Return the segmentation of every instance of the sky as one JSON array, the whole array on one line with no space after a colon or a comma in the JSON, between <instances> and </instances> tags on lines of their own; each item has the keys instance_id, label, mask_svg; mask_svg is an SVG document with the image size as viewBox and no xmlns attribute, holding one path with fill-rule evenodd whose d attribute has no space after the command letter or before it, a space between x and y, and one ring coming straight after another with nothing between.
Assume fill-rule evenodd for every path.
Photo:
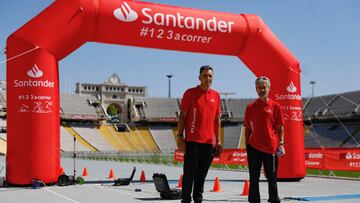
<instances>
[{"instance_id":1,"label":"sky","mask_svg":"<svg viewBox=\"0 0 360 203\"><path fill-rule=\"evenodd\" d=\"M316 81L314 88L316 96L360 90L359 82L360 72L359 62L360 58L360 0L222 0L151 0L156 3L207 10L226 12L238 14L255 14L261 17L270 28L290 51L300 62L302 71L301 75L302 97L310 97L313 91L309 81ZM148 87L148 97L168 97L168 79L166 75L173 75L171 82L171 97L181 97L185 90L198 84L198 70L201 65L211 65L214 69L214 81L212 87L222 93L235 93L234 98L253 98L257 96L254 87L255 76L237 57L152 49L95 43L87 43L59 62L60 84L60 92L65 93L74 93L76 82L97 83L104 83L112 73L118 74L122 82L131 85ZM53 0L0 0L0 80L6 80L6 59L5 50L7 37L53 2Z\"/></svg>"}]
</instances>

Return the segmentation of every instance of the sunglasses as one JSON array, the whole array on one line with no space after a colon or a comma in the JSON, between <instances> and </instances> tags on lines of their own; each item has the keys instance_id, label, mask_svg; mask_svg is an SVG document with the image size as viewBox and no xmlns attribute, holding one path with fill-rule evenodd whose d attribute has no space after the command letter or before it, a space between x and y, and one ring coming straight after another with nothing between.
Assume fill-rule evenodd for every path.
<instances>
[{"instance_id":1,"label":"sunglasses","mask_svg":"<svg viewBox=\"0 0 360 203\"><path fill-rule=\"evenodd\" d=\"M262 76L261 76L257 78L256 81L261 80L265 80L270 81L268 77Z\"/></svg>"}]
</instances>

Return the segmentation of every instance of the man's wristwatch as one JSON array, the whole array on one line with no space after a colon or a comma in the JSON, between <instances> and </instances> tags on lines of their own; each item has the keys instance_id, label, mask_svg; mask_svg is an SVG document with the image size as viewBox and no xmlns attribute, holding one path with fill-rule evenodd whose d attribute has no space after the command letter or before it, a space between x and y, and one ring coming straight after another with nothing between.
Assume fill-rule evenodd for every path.
<instances>
[{"instance_id":1,"label":"man's wristwatch","mask_svg":"<svg viewBox=\"0 0 360 203\"><path fill-rule=\"evenodd\" d=\"M285 145L285 141L283 140L282 139L279 143L279 144L284 146Z\"/></svg>"}]
</instances>

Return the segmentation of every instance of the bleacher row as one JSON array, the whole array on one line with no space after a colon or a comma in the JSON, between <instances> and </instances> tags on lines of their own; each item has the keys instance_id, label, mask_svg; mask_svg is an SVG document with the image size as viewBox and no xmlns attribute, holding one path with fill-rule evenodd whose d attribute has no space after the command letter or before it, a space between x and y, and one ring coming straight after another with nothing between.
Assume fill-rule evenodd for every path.
<instances>
[{"instance_id":1,"label":"bleacher row","mask_svg":"<svg viewBox=\"0 0 360 203\"><path fill-rule=\"evenodd\" d=\"M163 153L167 154L172 153L177 149L176 138L176 128L164 125L136 126L131 126L129 132L120 132L112 125L73 124L71 125L60 125L60 149L67 152L76 151L95 152L99 151L104 152L108 151L127 152L158 153ZM224 143L224 148L239 148L242 135L243 134L241 125L234 125L230 126L225 126L222 130L221 136ZM0 133L0 145L5 143L6 146L6 133ZM0 125L5 125L5 120L0 119ZM4 151L0 153L5 153L7 147ZM227 137L224 133L229 134Z\"/></svg>"},{"instance_id":2,"label":"bleacher row","mask_svg":"<svg viewBox=\"0 0 360 203\"><path fill-rule=\"evenodd\" d=\"M177 120L179 112L180 99L172 98L152 98L142 97L132 99L133 108L137 117L133 122L142 121L144 127L131 127L130 132L118 132L111 126L96 124L82 126L70 123L70 126L63 123L61 130L62 146L64 151L73 150L72 140L74 136L77 138L77 151L85 150L92 151L114 151L137 152L156 152L167 153L171 152L176 148L176 144L174 136L176 129L161 121L171 122L173 125ZM360 91L356 91L334 95L328 95L319 97L303 98L303 114L305 130L305 147L352 147L360 146ZM253 99L221 99L222 111L222 120L225 121L222 130L222 137L225 148L243 148L242 139L242 125L245 108ZM99 102L96 97L86 96L75 94L61 94L61 118L71 120L96 120L105 116L105 112L98 106ZM6 97L5 92L0 92L0 106L3 113L6 109ZM2 132L0 135L0 144L6 141L6 134ZM6 123L4 120L0 119L0 126L5 129ZM158 121L156 126L149 123L145 121Z\"/></svg>"},{"instance_id":3,"label":"bleacher row","mask_svg":"<svg viewBox=\"0 0 360 203\"><path fill-rule=\"evenodd\" d=\"M360 117L360 91L355 91L346 93L307 98L303 98L303 119L327 119L337 117L339 118ZM134 104L138 120L158 120L162 118L166 120L174 121L178 118L179 112L180 99L176 98L158 98L140 97L138 98L134 98ZM62 118L71 118L93 119L97 119L104 116L105 112L103 112L101 108L94 107L93 103L99 103L98 99L94 97L76 94L61 94L60 98L61 114ZM248 104L255 99L230 99L221 99L222 113L222 118L237 122L243 121L245 109ZM0 91L0 109L6 109L6 91Z\"/></svg>"},{"instance_id":4,"label":"bleacher row","mask_svg":"<svg viewBox=\"0 0 360 203\"><path fill-rule=\"evenodd\" d=\"M82 151L95 152L100 151L104 152L109 151L132 152L157 153L163 153L167 154L172 153L177 149L176 139L175 132L176 134L176 129L169 126L162 125L146 126L131 126L129 132L118 132L114 126L110 125L93 126L84 124L80 125L75 124L71 126L61 126L60 129L61 134L60 139L61 150L66 151ZM222 131L222 138L224 142L224 148L240 148L241 135L243 134L241 125L225 126ZM224 137L224 133L230 135ZM76 144L74 148L74 140Z\"/></svg>"},{"instance_id":5,"label":"bleacher row","mask_svg":"<svg viewBox=\"0 0 360 203\"><path fill-rule=\"evenodd\" d=\"M304 120L309 118L311 119L315 118L320 119L330 119L335 117L338 118L343 118L360 117L360 91L352 91L354 92L349 92L341 94L336 94L317 97L307 98L303 98L303 116Z\"/></svg>"},{"instance_id":6,"label":"bleacher row","mask_svg":"<svg viewBox=\"0 0 360 203\"><path fill-rule=\"evenodd\" d=\"M303 119L319 119L342 118L360 117L360 91L354 91L341 94L328 95L324 96L305 98L302 99L303 103ZM136 109L143 119L162 118L177 118L179 114L179 109L180 99L174 98L135 98L135 103L139 104ZM222 118L228 120L238 122L243 120L246 106L251 102L255 100L254 98L246 99L236 99L230 98L230 99L221 99L222 113Z\"/></svg>"}]
</instances>

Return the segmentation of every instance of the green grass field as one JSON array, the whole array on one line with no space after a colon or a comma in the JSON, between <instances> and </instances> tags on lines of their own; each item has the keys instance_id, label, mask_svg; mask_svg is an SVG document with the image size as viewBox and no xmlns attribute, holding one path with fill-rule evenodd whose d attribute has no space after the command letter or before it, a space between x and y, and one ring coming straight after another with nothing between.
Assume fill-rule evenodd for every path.
<instances>
[{"instance_id":1,"label":"green grass field","mask_svg":"<svg viewBox=\"0 0 360 203\"><path fill-rule=\"evenodd\" d=\"M148 163L166 165L177 165L181 167L182 163L173 160L173 155L148 154L146 155L115 155L109 156L104 154L99 156L95 154L89 154L85 156L80 155L76 156L81 159L98 160L118 161L123 162L129 162ZM322 171L311 169L306 170L307 175L312 175L330 177L334 177L355 178L360 179L360 171L336 171L322 170ZM248 167L237 165L231 164L227 165L221 164L214 164L210 167L217 169L236 170L246 171Z\"/></svg>"}]
</instances>

